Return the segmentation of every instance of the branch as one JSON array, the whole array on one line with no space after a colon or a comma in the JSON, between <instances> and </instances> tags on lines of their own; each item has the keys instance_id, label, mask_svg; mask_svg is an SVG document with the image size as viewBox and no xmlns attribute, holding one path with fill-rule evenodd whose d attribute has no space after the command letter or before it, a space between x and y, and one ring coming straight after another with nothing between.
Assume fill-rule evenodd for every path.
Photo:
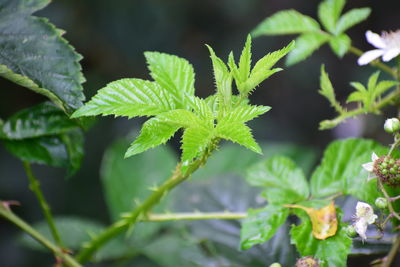
<instances>
[{"instance_id":1,"label":"branch","mask_svg":"<svg viewBox=\"0 0 400 267\"><path fill-rule=\"evenodd\" d=\"M24 231L48 249L55 255L61 258L63 262L68 266L73 267L82 267L74 258L64 252L61 248L54 244L40 233L31 227L31 226L16 215L2 202L0 204L0 215L6 219L11 222Z\"/></svg>"},{"instance_id":2,"label":"branch","mask_svg":"<svg viewBox=\"0 0 400 267\"><path fill-rule=\"evenodd\" d=\"M32 171L30 164L27 162L23 162L23 165L27 176L29 181L29 187L33 192L38 200L45 217L48 225L49 225L50 230L53 237L58 246L62 246L62 241L55 224L51 213L50 208L46 201L44 196L40 188L40 184L39 182L35 177Z\"/></svg>"},{"instance_id":3,"label":"branch","mask_svg":"<svg viewBox=\"0 0 400 267\"><path fill-rule=\"evenodd\" d=\"M178 163L174 172L173 175L151 194L145 201L129 214L113 224L97 236L95 236L92 240L85 244L76 258L79 262L84 263L90 260L92 256L96 251L113 238L132 227L136 222L145 218L147 214L161 199L164 196L175 187L187 179L192 173L205 164L212 151L216 149L219 139L212 141L209 146L198 159L189 164L184 172L182 167L182 163Z\"/></svg>"},{"instance_id":4,"label":"branch","mask_svg":"<svg viewBox=\"0 0 400 267\"><path fill-rule=\"evenodd\" d=\"M196 212L194 213L182 213L160 214L148 214L144 219L143 217L142 221L161 222L165 221L186 220L201 220L220 219L233 220L238 219L242 219L247 217L247 213L243 212L234 213L232 212L211 212L207 213L201 212Z\"/></svg>"},{"instance_id":5,"label":"branch","mask_svg":"<svg viewBox=\"0 0 400 267\"><path fill-rule=\"evenodd\" d=\"M389 253L383 260L381 267L390 267L399 249L400 245L400 236L398 235L397 234L395 241L392 245L391 249Z\"/></svg>"}]
</instances>

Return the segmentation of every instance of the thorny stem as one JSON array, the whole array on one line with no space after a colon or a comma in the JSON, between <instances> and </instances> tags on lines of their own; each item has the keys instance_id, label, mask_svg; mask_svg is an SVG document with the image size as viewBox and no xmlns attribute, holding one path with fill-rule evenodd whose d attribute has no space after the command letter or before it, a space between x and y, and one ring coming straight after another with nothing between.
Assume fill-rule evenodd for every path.
<instances>
[{"instance_id":1,"label":"thorny stem","mask_svg":"<svg viewBox=\"0 0 400 267\"><path fill-rule=\"evenodd\" d=\"M216 149L219 139L212 141L208 147L199 158L190 163L185 172L182 171L182 163L178 164L172 176L150 195L145 201L129 214L113 224L101 233L83 246L76 258L79 262L84 263L90 260L93 254L106 243L116 236L134 226L135 223L140 220L145 220L148 216L150 211L161 199L164 196L176 186L186 180L192 173L205 164L212 151Z\"/></svg>"},{"instance_id":2,"label":"thorny stem","mask_svg":"<svg viewBox=\"0 0 400 267\"><path fill-rule=\"evenodd\" d=\"M382 267L390 267L400 247L400 235L397 235L395 240L388 254L383 260L381 266Z\"/></svg>"},{"instance_id":3,"label":"thorny stem","mask_svg":"<svg viewBox=\"0 0 400 267\"><path fill-rule=\"evenodd\" d=\"M24 231L40 243L45 247L52 251L55 256L61 258L63 263L64 263L68 266L73 267L82 267L75 259L63 251L63 249L54 244L40 233L31 227L31 226L16 215L8 208L3 204L5 203L0 202L0 215L6 219L11 222Z\"/></svg>"},{"instance_id":4,"label":"thorny stem","mask_svg":"<svg viewBox=\"0 0 400 267\"><path fill-rule=\"evenodd\" d=\"M399 196L393 197L390 198L390 201L393 202L400 199L400 194Z\"/></svg>"},{"instance_id":5,"label":"thorny stem","mask_svg":"<svg viewBox=\"0 0 400 267\"><path fill-rule=\"evenodd\" d=\"M62 243L60 235L56 227L51 213L50 208L46 201L44 196L40 188L40 184L39 182L35 177L32 171L30 164L27 162L23 162L23 165L27 176L29 181L29 188L32 190L35 195L38 201L43 212L48 225L49 225L50 230L53 237L58 246L62 247Z\"/></svg>"},{"instance_id":6,"label":"thorny stem","mask_svg":"<svg viewBox=\"0 0 400 267\"><path fill-rule=\"evenodd\" d=\"M144 219L143 217L143 221L160 222L166 221L185 220L199 220L220 219L227 219L229 220L242 219L247 217L247 213L243 212L234 213L232 212L212 212L206 213L200 212L196 212L194 213L182 213L160 214L148 214Z\"/></svg>"},{"instance_id":7,"label":"thorny stem","mask_svg":"<svg viewBox=\"0 0 400 267\"><path fill-rule=\"evenodd\" d=\"M370 62L371 65L378 68L394 77L395 78L397 79L397 73L392 68L387 65L383 63L378 60L373 60L375 61ZM353 46L350 46L349 51L357 56L361 56L363 53L363 51Z\"/></svg>"},{"instance_id":8,"label":"thorny stem","mask_svg":"<svg viewBox=\"0 0 400 267\"><path fill-rule=\"evenodd\" d=\"M389 214L381 224L380 223L380 228L382 228L383 229L387 223L393 216L393 214Z\"/></svg>"},{"instance_id":9,"label":"thorny stem","mask_svg":"<svg viewBox=\"0 0 400 267\"><path fill-rule=\"evenodd\" d=\"M393 144L392 144L388 153L388 157L389 156L393 153L394 149L398 147L400 144L400 138L397 136L395 136L395 139Z\"/></svg>"}]
</instances>

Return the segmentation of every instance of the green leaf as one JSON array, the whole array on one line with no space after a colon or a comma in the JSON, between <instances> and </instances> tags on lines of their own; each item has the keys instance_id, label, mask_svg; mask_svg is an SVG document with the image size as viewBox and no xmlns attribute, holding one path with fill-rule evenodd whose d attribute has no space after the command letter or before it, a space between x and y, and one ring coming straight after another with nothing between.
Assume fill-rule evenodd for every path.
<instances>
[{"instance_id":1,"label":"green leaf","mask_svg":"<svg viewBox=\"0 0 400 267\"><path fill-rule=\"evenodd\" d=\"M2 128L3 133L3 137L0 136L0 138L11 139L21 139L55 135L64 133L76 128L77 128L77 124L66 116L64 112L49 102L45 102L30 108L22 110L7 119Z\"/></svg>"},{"instance_id":2,"label":"green leaf","mask_svg":"<svg viewBox=\"0 0 400 267\"><path fill-rule=\"evenodd\" d=\"M115 142L107 149L104 155L101 166L101 178L105 194L106 201L111 217L114 221L119 219L122 213L131 211L135 208L136 202L145 200L151 193L150 188L157 186L164 182L169 176L177 161L176 157L172 150L167 146L157 148L146 153L140 154L133 158L124 159L123 154L128 144L128 140L122 139ZM162 211L166 207L165 198L155 210ZM145 224L151 228L156 224Z\"/></svg>"},{"instance_id":3,"label":"green leaf","mask_svg":"<svg viewBox=\"0 0 400 267\"><path fill-rule=\"evenodd\" d=\"M320 89L318 92L326 98L327 98L330 103L332 107L334 107L336 111L340 113L344 111L343 109L336 99L334 89L328 75L325 70L325 66L321 65L320 87Z\"/></svg>"},{"instance_id":4,"label":"green leaf","mask_svg":"<svg viewBox=\"0 0 400 267\"><path fill-rule=\"evenodd\" d=\"M105 226L98 222L89 219L77 217L64 216L54 217L55 224L61 236L62 241L64 246L74 250L80 248L83 243L91 240L93 236L98 234L104 230ZM22 234L20 240L23 245L34 250L49 251L35 240L26 234ZM53 237L46 221L42 221L33 225L34 228L48 239L54 242Z\"/></svg>"},{"instance_id":5,"label":"green leaf","mask_svg":"<svg viewBox=\"0 0 400 267\"><path fill-rule=\"evenodd\" d=\"M347 257L351 250L352 239L347 236L343 228L343 225L339 225L336 235L323 240L315 239L312 233L312 226L311 222L305 214L301 216L302 223L297 226L293 226L290 232L291 236L291 242L295 245L301 256L311 256L320 260L321 260L321 267L346 267Z\"/></svg>"},{"instance_id":6,"label":"green leaf","mask_svg":"<svg viewBox=\"0 0 400 267\"><path fill-rule=\"evenodd\" d=\"M394 81L384 80L386 81L380 81L377 85L375 89L374 89L377 96L381 96L383 94L389 89L398 84L398 82Z\"/></svg>"},{"instance_id":7,"label":"green leaf","mask_svg":"<svg viewBox=\"0 0 400 267\"><path fill-rule=\"evenodd\" d=\"M278 72L284 70L280 68L275 68L271 70L264 70L263 72L259 72L253 73L252 74L247 81L244 89L243 92L244 93L246 94L250 92L257 86L262 82L274 74Z\"/></svg>"},{"instance_id":8,"label":"green leaf","mask_svg":"<svg viewBox=\"0 0 400 267\"><path fill-rule=\"evenodd\" d=\"M187 108L186 96L194 96L194 90L195 74L192 65L185 59L172 55L156 52L144 52L150 73L153 79L173 96L175 100L177 108Z\"/></svg>"},{"instance_id":9,"label":"green leaf","mask_svg":"<svg viewBox=\"0 0 400 267\"><path fill-rule=\"evenodd\" d=\"M276 156L263 161L248 169L246 178L249 183L254 186L262 187L264 190L263 196L267 199L270 204L288 204L298 202L307 199L309 195L309 191L308 184L301 169L297 167L295 163L286 157Z\"/></svg>"},{"instance_id":10,"label":"green leaf","mask_svg":"<svg viewBox=\"0 0 400 267\"><path fill-rule=\"evenodd\" d=\"M45 7L50 1L46 0L16 0L12 1L3 1L0 4L0 35L4 37L0 39L0 76L10 80L15 83L30 89L49 98L57 105L68 113L80 107L84 98L81 85L84 81L79 62L82 57L71 47L65 39L61 37L63 31L48 22L47 19L31 16L32 13Z\"/></svg>"},{"instance_id":11,"label":"green leaf","mask_svg":"<svg viewBox=\"0 0 400 267\"><path fill-rule=\"evenodd\" d=\"M338 21L336 25L336 27L335 34L338 35L344 32L348 29L359 23L363 21L369 16L371 12L371 8L357 8L349 11L344 14Z\"/></svg>"},{"instance_id":12,"label":"green leaf","mask_svg":"<svg viewBox=\"0 0 400 267\"><path fill-rule=\"evenodd\" d=\"M286 59L286 65L290 66L300 62L304 60L308 57L323 44L329 40L329 35L320 33L306 33L299 36L296 40L296 44L293 50L291 51Z\"/></svg>"},{"instance_id":13,"label":"green leaf","mask_svg":"<svg viewBox=\"0 0 400 267\"><path fill-rule=\"evenodd\" d=\"M245 81L249 76L250 75L251 61L251 42L252 42L250 34L249 36L248 34L246 42L241 55L239 62L239 71L240 79L241 81Z\"/></svg>"},{"instance_id":14,"label":"green leaf","mask_svg":"<svg viewBox=\"0 0 400 267\"><path fill-rule=\"evenodd\" d=\"M213 137L213 128L197 127L192 127L185 130L182 139L182 162L189 161L198 156L207 146Z\"/></svg>"},{"instance_id":15,"label":"green leaf","mask_svg":"<svg viewBox=\"0 0 400 267\"><path fill-rule=\"evenodd\" d=\"M215 82L217 90L217 94L219 99L219 103L223 109L229 108L231 104L232 88L232 76L224 62L218 57L217 57L215 53L211 47L207 45L208 50L209 48L210 55L212 62Z\"/></svg>"},{"instance_id":16,"label":"green leaf","mask_svg":"<svg viewBox=\"0 0 400 267\"><path fill-rule=\"evenodd\" d=\"M276 232L281 225L285 222L287 217L289 213L287 208L270 205L262 209L254 210L250 209L247 216L242 223L241 234L241 249L248 249L257 244L263 243L269 240Z\"/></svg>"},{"instance_id":17,"label":"green leaf","mask_svg":"<svg viewBox=\"0 0 400 267\"><path fill-rule=\"evenodd\" d=\"M257 153L262 154L262 150L252 136L251 129L243 123L237 122L219 122L215 129L215 136L237 143Z\"/></svg>"},{"instance_id":18,"label":"green leaf","mask_svg":"<svg viewBox=\"0 0 400 267\"><path fill-rule=\"evenodd\" d=\"M149 149L165 143L173 136L178 129L183 128L196 127L202 125L202 121L193 113L189 111L185 110L181 110L177 109L166 112L148 120L143 124L140 135L137 138L131 145L127 151L124 157L129 157L143 152Z\"/></svg>"},{"instance_id":19,"label":"green leaf","mask_svg":"<svg viewBox=\"0 0 400 267\"><path fill-rule=\"evenodd\" d=\"M321 164L317 167L312 175L310 184L313 198L320 198L332 195L341 192L344 194L350 194L356 197L360 200L371 203L380 195L376 187L376 181L367 182L368 174L362 167L362 164L370 161L371 155L374 152L378 153L384 150L382 146L370 140L358 139L346 139L333 142L327 148L324 153Z\"/></svg>"},{"instance_id":20,"label":"green leaf","mask_svg":"<svg viewBox=\"0 0 400 267\"><path fill-rule=\"evenodd\" d=\"M285 47L279 50L269 53L262 58L258 61L257 62L251 72L251 76L256 75L260 72L266 72L266 71L271 69L271 67L275 65L279 60L287 54L294 48L295 48L295 41L292 41Z\"/></svg>"},{"instance_id":21,"label":"green leaf","mask_svg":"<svg viewBox=\"0 0 400 267\"><path fill-rule=\"evenodd\" d=\"M195 96L187 99L190 101L190 105L193 110L193 112L199 116L207 125L208 123L210 127L213 126L214 115L213 112L214 108L211 108L215 105L213 104L209 104L208 101L212 98L208 97L207 99L203 99ZM215 107L215 111L219 108ZM216 99L215 97L214 100Z\"/></svg>"},{"instance_id":22,"label":"green leaf","mask_svg":"<svg viewBox=\"0 0 400 267\"><path fill-rule=\"evenodd\" d=\"M3 142L7 150L12 154L22 160L28 162L48 165L56 167L61 167L69 169L69 175L71 175L79 169L81 161L83 157L83 135L81 130L77 129L66 133L58 135L37 137L38 138L30 138L18 140L4 140Z\"/></svg>"},{"instance_id":23,"label":"green leaf","mask_svg":"<svg viewBox=\"0 0 400 267\"><path fill-rule=\"evenodd\" d=\"M244 105L235 108L229 111L229 113L223 118L223 122L221 123L231 123L235 122L237 123L241 122L241 123L249 121L267 112L272 108L268 106L245 105Z\"/></svg>"},{"instance_id":24,"label":"green leaf","mask_svg":"<svg viewBox=\"0 0 400 267\"><path fill-rule=\"evenodd\" d=\"M326 30L330 32L334 32L337 21L343 9L345 2L345 0L326 0L322 2L321 2L318 7L318 15L319 19L322 23Z\"/></svg>"},{"instance_id":25,"label":"green leaf","mask_svg":"<svg viewBox=\"0 0 400 267\"><path fill-rule=\"evenodd\" d=\"M342 35L335 36L330 39L329 43L331 48L335 53L338 57L342 58L347 52L349 49L351 45L351 39L345 34L340 34Z\"/></svg>"},{"instance_id":26,"label":"green leaf","mask_svg":"<svg viewBox=\"0 0 400 267\"><path fill-rule=\"evenodd\" d=\"M292 34L303 33L316 32L320 31L319 24L315 20L308 16L303 15L295 10L284 10L278 12L271 16L267 18L262 22L253 30L251 34L255 37L262 35L279 35Z\"/></svg>"},{"instance_id":27,"label":"green leaf","mask_svg":"<svg viewBox=\"0 0 400 267\"><path fill-rule=\"evenodd\" d=\"M139 79L122 79L110 83L105 87L99 90L93 98L73 114L72 118L84 116L106 115L125 116L129 118L140 116L150 116L159 114L176 108L172 94L160 87L156 82L152 82Z\"/></svg>"}]
</instances>

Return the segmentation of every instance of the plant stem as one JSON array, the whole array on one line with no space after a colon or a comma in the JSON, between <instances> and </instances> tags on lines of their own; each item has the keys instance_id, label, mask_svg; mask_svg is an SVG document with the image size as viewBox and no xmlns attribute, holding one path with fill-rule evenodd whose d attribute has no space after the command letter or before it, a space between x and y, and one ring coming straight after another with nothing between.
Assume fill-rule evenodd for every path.
<instances>
[{"instance_id":1,"label":"plant stem","mask_svg":"<svg viewBox=\"0 0 400 267\"><path fill-rule=\"evenodd\" d=\"M220 219L225 219L229 220L242 219L247 217L247 213L243 212L234 213L230 212L212 212L206 213L200 212L196 212L194 213L182 213L160 214L148 214L144 219L143 217L143 221L160 222L166 221L185 220L199 220Z\"/></svg>"},{"instance_id":2,"label":"plant stem","mask_svg":"<svg viewBox=\"0 0 400 267\"><path fill-rule=\"evenodd\" d=\"M10 210L3 205L3 203L0 203L0 215L11 222L24 231L40 243L45 247L51 251L57 256L61 258L66 265L72 267L82 267L74 258L67 254L63 252L61 248L54 244L40 233L35 230L31 226L16 215Z\"/></svg>"},{"instance_id":3,"label":"plant stem","mask_svg":"<svg viewBox=\"0 0 400 267\"><path fill-rule=\"evenodd\" d=\"M137 221L142 220L148 217L148 213L161 199L164 196L176 186L184 181L195 171L200 167L205 164L212 151L216 149L219 140L213 140L200 157L188 165L185 172L182 171L182 163L178 163L174 172L173 175L158 188L140 205L128 215L113 224L97 236L96 236L88 243L84 244L80 252L76 258L79 262L84 263L90 260L91 257L97 250L114 237L134 226Z\"/></svg>"},{"instance_id":4,"label":"plant stem","mask_svg":"<svg viewBox=\"0 0 400 267\"><path fill-rule=\"evenodd\" d=\"M46 201L44 196L40 188L40 184L33 174L30 164L27 162L23 162L23 165L27 176L29 181L29 187L34 193L40 205L43 212L48 225L49 225L50 230L53 237L58 246L62 247L62 243L60 235L56 227L51 213L50 208Z\"/></svg>"},{"instance_id":5,"label":"plant stem","mask_svg":"<svg viewBox=\"0 0 400 267\"><path fill-rule=\"evenodd\" d=\"M392 245L391 250L390 250L388 255L384 258L382 263L381 266L382 267L390 267L390 266L394 259L399 249L400 245L400 235L397 235L395 240L393 244Z\"/></svg>"},{"instance_id":6,"label":"plant stem","mask_svg":"<svg viewBox=\"0 0 400 267\"><path fill-rule=\"evenodd\" d=\"M375 67L376 67L389 74L395 78L397 79L397 75L395 71L389 66L377 60L375 60L368 63L370 64ZM363 54L363 51L355 47L351 46L350 45L349 51L359 57L360 56Z\"/></svg>"},{"instance_id":7,"label":"plant stem","mask_svg":"<svg viewBox=\"0 0 400 267\"><path fill-rule=\"evenodd\" d=\"M395 217L400 221L400 217L398 213L396 212L395 211L390 200L390 196L389 195L385 189L383 185L381 180L379 178L377 179L379 188L382 192L383 193L385 198L386 198L388 204L388 208L391 214Z\"/></svg>"},{"instance_id":8,"label":"plant stem","mask_svg":"<svg viewBox=\"0 0 400 267\"><path fill-rule=\"evenodd\" d=\"M319 129L322 130L334 127L342 122L346 119L352 117L362 114L367 112L361 106L360 108L354 109L343 114L331 120L326 120L321 122L320 127ZM372 113L373 111L377 112L378 111L382 108L388 105L398 97L400 96L400 92L397 90L395 90L379 101L373 106L371 108Z\"/></svg>"}]
</instances>

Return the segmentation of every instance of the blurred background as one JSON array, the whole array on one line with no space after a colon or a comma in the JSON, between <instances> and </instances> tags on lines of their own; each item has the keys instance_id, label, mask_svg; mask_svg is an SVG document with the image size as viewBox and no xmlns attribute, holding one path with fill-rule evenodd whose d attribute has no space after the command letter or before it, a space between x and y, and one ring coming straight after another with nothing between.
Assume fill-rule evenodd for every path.
<instances>
[{"instance_id":1,"label":"blurred background","mask_svg":"<svg viewBox=\"0 0 400 267\"><path fill-rule=\"evenodd\" d=\"M83 86L87 100L109 82L122 78L131 77L150 79L143 55L143 51L159 51L174 54L187 59L193 64L196 74L196 91L199 96L206 97L214 92L211 64L205 44L211 45L219 56L225 60L232 49L238 58L247 34L265 18L282 9L295 9L316 19L316 12L319 1L279 0L204 0L200 1L168 0L57 0L36 14L47 18L58 27L67 31L64 37L84 56L81 62L86 81ZM254 103L272 106L272 110L252 123L256 139L262 142L294 143L315 151L316 158L331 140L351 136L373 137L385 144L390 143L390 137L382 131L384 117L372 116L351 121L334 130L318 131L318 122L336 115L326 100L318 94L320 64L324 63L334 85L339 100L343 101L350 91L349 81L360 81L364 83L373 70L369 67L356 68L356 57L350 54L339 60L326 44L308 59L273 76L263 83L250 98ZM104 152L116 139L124 137L134 131L138 131L141 120L112 119L107 117L99 119L93 128L86 133L85 154L81 170L67 181L63 170L35 165L34 170L40 180L44 192L55 215L79 215L106 223L110 221L100 179L100 167ZM43 218L33 194L27 189L27 181L21 163L9 154L0 145L0 198L4 200L19 200L23 206L16 208L17 213L30 222L37 222ZM354 45L365 51L371 49L364 36L366 31L396 30L399 26L398 14L400 2L387 0L385 5L380 1L353 0L345 6L345 10L355 7L371 6L373 11L369 19L349 30ZM53 261L51 255L38 253L20 246L15 237L19 231L11 225L0 221L0 265L5 267L34 266L49 266ZM0 79L0 100L0 118L6 118L19 110L43 101L43 97L4 79ZM253 40L253 61L267 53L283 47L296 37L260 37ZM178 151L179 139L173 139L173 149ZM395 111L388 109L387 117L395 115ZM284 65L282 60L278 65Z\"/></svg>"}]
</instances>

